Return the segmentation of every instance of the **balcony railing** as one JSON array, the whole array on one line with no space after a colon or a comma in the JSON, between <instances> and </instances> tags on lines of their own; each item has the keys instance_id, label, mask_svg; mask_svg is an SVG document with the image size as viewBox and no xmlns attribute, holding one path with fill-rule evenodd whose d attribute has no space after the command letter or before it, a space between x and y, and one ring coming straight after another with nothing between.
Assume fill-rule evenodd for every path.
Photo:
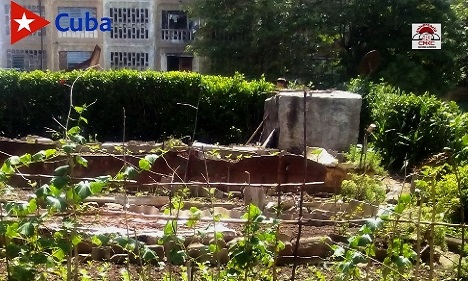
<instances>
[{"instance_id":1,"label":"balcony railing","mask_svg":"<svg viewBox=\"0 0 468 281\"><path fill-rule=\"evenodd\" d=\"M61 38L81 38L85 39L92 38L98 38L98 31L81 31L75 32L71 31L63 32L58 31L58 37Z\"/></svg>"},{"instance_id":2,"label":"balcony railing","mask_svg":"<svg viewBox=\"0 0 468 281\"><path fill-rule=\"evenodd\" d=\"M164 41L179 42L187 42L193 40L193 37L192 30L186 29L163 29L162 32L162 40Z\"/></svg>"}]
</instances>

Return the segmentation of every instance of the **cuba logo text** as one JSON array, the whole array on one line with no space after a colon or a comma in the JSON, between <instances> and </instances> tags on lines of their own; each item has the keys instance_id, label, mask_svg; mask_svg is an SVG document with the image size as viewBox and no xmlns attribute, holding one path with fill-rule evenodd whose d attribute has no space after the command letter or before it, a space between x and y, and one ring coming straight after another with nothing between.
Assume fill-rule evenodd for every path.
<instances>
[{"instance_id":1,"label":"cuba logo text","mask_svg":"<svg viewBox=\"0 0 468 281\"><path fill-rule=\"evenodd\" d=\"M50 21L12 1L10 3L11 7L10 12L10 43L13 44L36 32L50 24ZM112 20L107 17L103 17L100 19L95 18L88 12L86 12L84 17L73 17L66 13L61 13L56 16L55 21L55 26L58 31L63 32L67 32L94 31L99 30L102 32L108 32L112 30Z\"/></svg>"}]
</instances>

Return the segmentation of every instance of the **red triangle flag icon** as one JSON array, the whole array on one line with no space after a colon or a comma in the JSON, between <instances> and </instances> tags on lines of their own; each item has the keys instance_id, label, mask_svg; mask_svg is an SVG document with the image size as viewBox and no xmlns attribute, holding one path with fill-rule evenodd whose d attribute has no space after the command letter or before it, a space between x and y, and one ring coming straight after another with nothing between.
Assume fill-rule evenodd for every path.
<instances>
[{"instance_id":1,"label":"red triangle flag icon","mask_svg":"<svg viewBox=\"0 0 468 281\"><path fill-rule=\"evenodd\" d=\"M10 22L10 26L11 44L13 44L20 40L37 31L48 25L50 22L44 18L36 14L12 1L11 0Z\"/></svg>"}]
</instances>

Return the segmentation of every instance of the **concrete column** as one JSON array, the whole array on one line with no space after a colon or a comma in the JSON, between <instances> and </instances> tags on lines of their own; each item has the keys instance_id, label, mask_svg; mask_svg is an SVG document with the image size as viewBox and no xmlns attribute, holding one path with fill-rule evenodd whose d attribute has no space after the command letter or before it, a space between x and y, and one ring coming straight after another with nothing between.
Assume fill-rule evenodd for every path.
<instances>
[{"instance_id":1,"label":"concrete column","mask_svg":"<svg viewBox=\"0 0 468 281\"><path fill-rule=\"evenodd\" d=\"M360 95L348 92L338 91L309 91L306 98L307 130L306 134L308 146L319 147L340 151L347 151L351 144L357 144L358 137L362 99ZM262 134L261 141L265 141L272 131L276 129L278 148L298 153L303 151L304 118L303 111L304 93L296 91L282 91L265 101L265 116L268 114Z\"/></svg>"}]
</instances>

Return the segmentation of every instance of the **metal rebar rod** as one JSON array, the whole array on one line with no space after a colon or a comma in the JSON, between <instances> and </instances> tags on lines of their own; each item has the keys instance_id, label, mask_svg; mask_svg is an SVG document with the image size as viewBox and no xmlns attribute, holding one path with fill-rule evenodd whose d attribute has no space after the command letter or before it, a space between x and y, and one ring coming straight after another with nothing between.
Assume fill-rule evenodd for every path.
<instances>
[{"instance_id":1,"label":"metal rebar rod","mask_svg":"<svg viewBox=\"0 0 468 281\"><path fill-rule=\"evenodd\" d=\"M302 220L303 216L303 206L304 192L307 176L307 118L307 92L304 88L303 99L303 147L304 167L303 174L304 172L303 183L300 191L299 214L299 220ZM297 257L299 246L299 244L302 232L302 224L299 224L298 228L298 232L296 240L296 244L294 250L294 256ZM292 275L291 280L294 281L295 279L296 269L298 264L295 258L292 270Z\"/></svg>"}]
</instances>

